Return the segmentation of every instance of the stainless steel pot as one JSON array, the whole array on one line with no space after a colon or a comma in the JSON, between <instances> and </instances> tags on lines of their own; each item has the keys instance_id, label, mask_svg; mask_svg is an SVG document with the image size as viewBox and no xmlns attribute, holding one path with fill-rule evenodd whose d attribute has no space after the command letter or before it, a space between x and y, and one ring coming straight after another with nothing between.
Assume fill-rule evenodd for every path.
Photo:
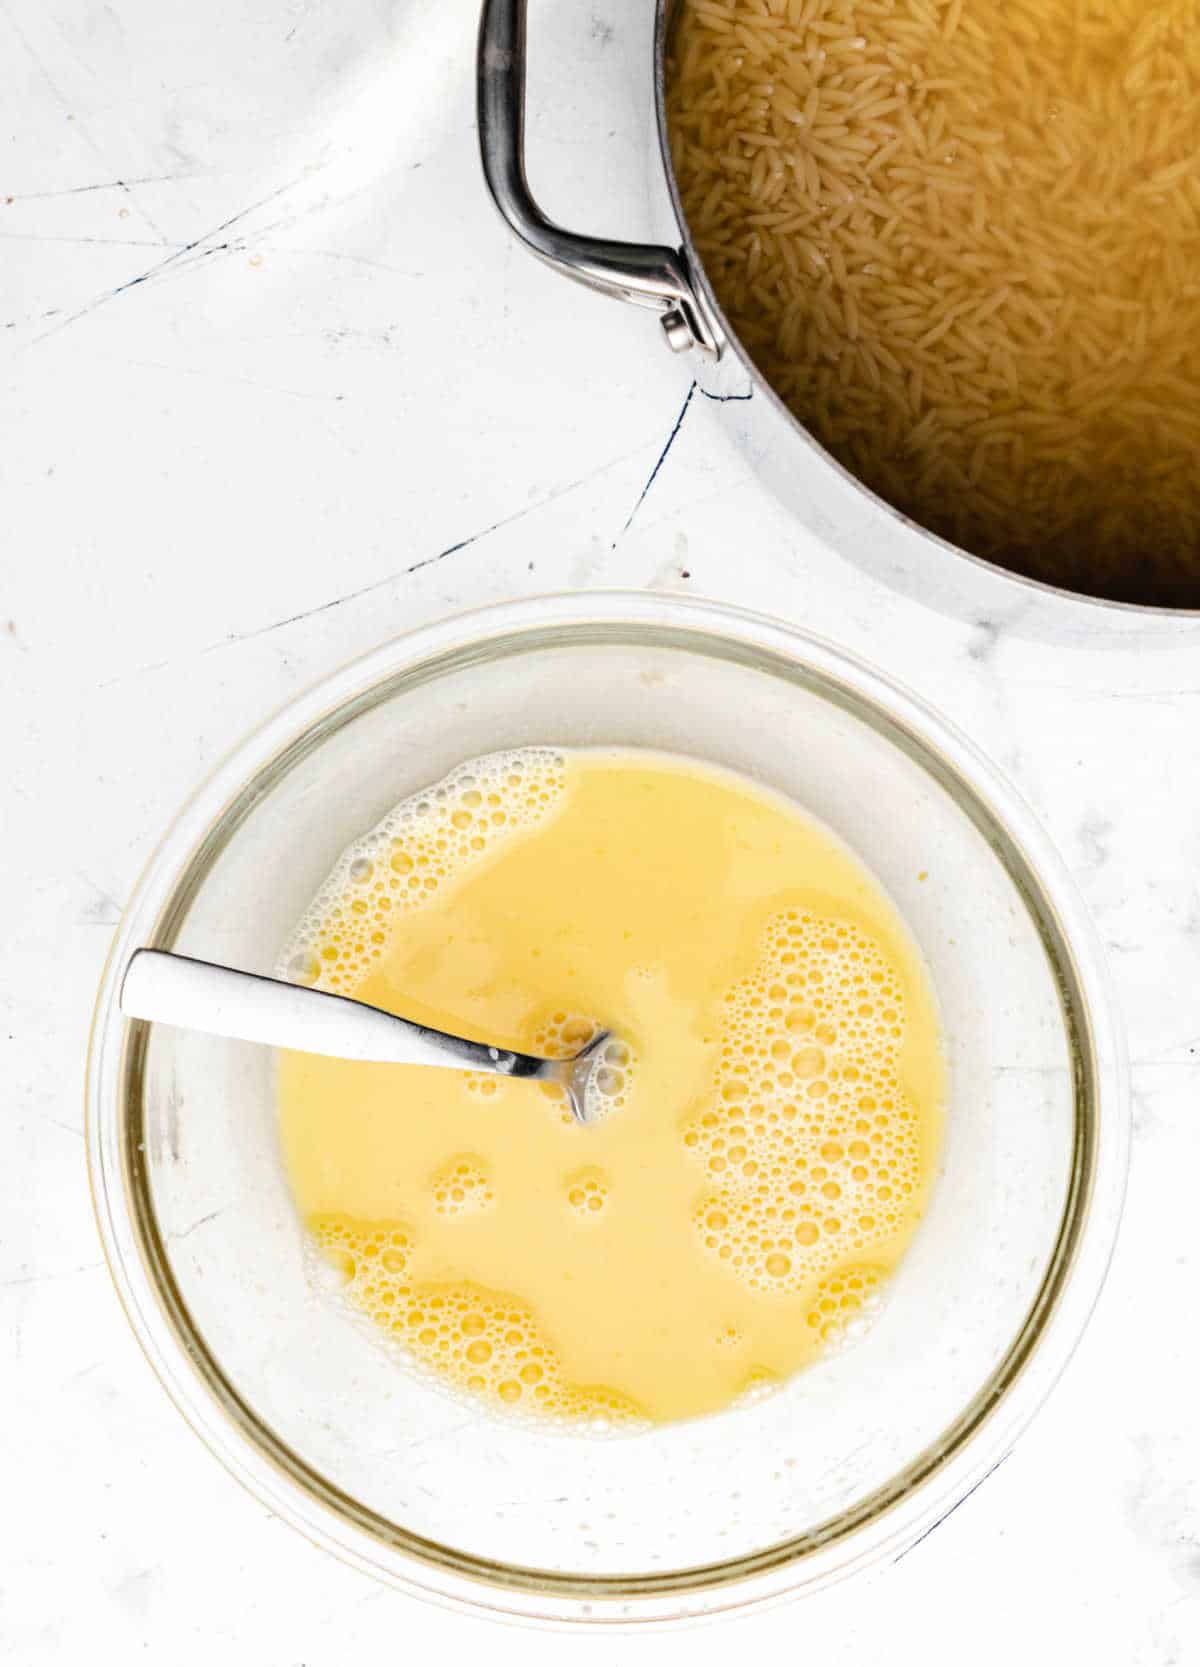
<instances>
[{"instance_id":1,"label":"stainless steel pot","mask_svg":"<svg viewBox=\"0 0 1200 1667\"><path fill-rule=\"evenodd\" d=\"M670 152L665 101L665 61L676 0L655 0L653 71L658 152L673 217L668 244L636 244L567 231L546 217L530 191L524 167L524 112L526 49L526 0L483 0L478 56L478 123L483 170L488 188L506 224L529 251L557 271L595 291L657 312L667 347L686 358L694 391L724 404L729 425L761 475L811 532L836 550L927 605L978 621L1037 610L1039 624L1077 629L1081 603L1122 636L1152 614L1177 619L1200 611L1138 605L1061 589L1007 571L933 535L879 498L824 450L770 388L741 345L710 284L687 225Z\"/></svg>"}]
</instances>

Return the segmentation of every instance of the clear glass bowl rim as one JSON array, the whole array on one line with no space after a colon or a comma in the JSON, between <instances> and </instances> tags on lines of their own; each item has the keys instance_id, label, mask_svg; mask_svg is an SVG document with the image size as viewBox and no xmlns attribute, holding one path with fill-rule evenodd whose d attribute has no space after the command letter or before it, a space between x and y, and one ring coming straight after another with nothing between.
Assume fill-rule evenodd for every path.
<instances>
[{"instance_id":1,"label":"clear glass bowl rim","mask_svg":"<svg viewBox=\"0 0 1200 1667\"><path fill-rule=\"evenodd\" d=\"M698 598L645 592L599 591L548 596L464 612L392 639L296 697L244 741L182 808L144 870L113 942L97 999L86 1073L86 1138L92 1197L106 1258L128 1320L153 1369L194 1431L255 1497L314 1542L377 1578L452 1606L544 1622L626 1627L728 1612L820 1588L860 1568L895 1558L940 1522L1001 1462L1066 1365L1096 1301L1112 1253L1123 1199L1130 1139L1125 1042L1096 933L1068 873L1029 807L962 733L907 689L830 643L769 617ZM1076 1125L1072 1179L1054 1257L1024 1324L996 1371L942 1437L874 1496L803 1536L730 1561L645 1576L580 1577L486 1561L418 1537L376 1516L310 1469L255 1418L191 1329L160 1241L126 1109L131 1060L144 1046L144 1027L126 1024L116 1001L128 956L140 945L169 946L213 858L269 784L354 714L416 681L479 658L607 640L719 654L807 686L864 718L930 772L978 826L1015 881L1055 969L1075 1059Z\"/></svg>"}]
</instances>

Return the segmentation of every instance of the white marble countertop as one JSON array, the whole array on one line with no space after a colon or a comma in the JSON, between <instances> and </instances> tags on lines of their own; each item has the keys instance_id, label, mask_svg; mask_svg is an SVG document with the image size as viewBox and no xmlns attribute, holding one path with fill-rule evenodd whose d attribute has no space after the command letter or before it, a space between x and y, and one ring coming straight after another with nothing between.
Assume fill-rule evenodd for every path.
<instances>
[{"instance_id":1,"label":"white marble countertop","mask_svg":"<svg viewBox=\"0 0 1200 1667\"><path fill-rule=\"evenodd\" d=\"M527 1666L559 1660L563 1640L442 1612L385 1590L315 1550L247 1497L192 1437L141 1359L100 1261L83 1164L81 1082L92 995L120 907L165 823L198 779L265 711L381 638L464 605L558 588L605 585L681 588L776 612L857 650L954 716L1018 783L1060 845L1105 939L1129 1028L1136 1120L1128 1203L1114 1266L1092 1326L1060 1387L1002 1470L903 1564L810 1601L668 1640L696 1663L730 1649L801 1649L829 1667L894 1660L1001 1667L1022 1659L1163 1667L1200 1658L1200 1336L1195 1323L1200 1125L1200 622L1043 611L1021 593L973 618L933 613L816 544L764 491L730 441L720 408L695 399L649 492L642 493L678 417L687 385L649 319L565 285L510 246L478 181L472 108L473 0L239 0L217 9L138 0L0 0L4 133L0 180L4 555L0 568L0 724L5 832L0 867L5 1114L0 1148L0 1438L7 1509L0 1537L0 1658L27 1666L136 1660L311 1667L468 1647ZM636 235L643 227L647 1L593 0L581 7L536 5L532 146L549 207L591 229ZM647 1661L662 1638L574 1640L588 1661Z\"/></svg>"}]
</instances>

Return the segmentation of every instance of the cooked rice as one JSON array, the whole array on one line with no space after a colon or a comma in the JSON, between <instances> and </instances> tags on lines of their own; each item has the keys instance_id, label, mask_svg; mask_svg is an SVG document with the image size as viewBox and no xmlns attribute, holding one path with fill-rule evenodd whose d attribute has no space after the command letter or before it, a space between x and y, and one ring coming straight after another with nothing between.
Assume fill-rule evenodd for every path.
<instances>
[{"instance_id":1,"label":"cooked rice","mask_svg":"<svg viewBox=\"0 0 1200 1667\"><path fill-rule=\"evenodd\" d=\"M834 455L886 500L955 543L1037 578L1112 597L1200 607L1200 0L681 0L669 66L668 103L674 158L690 227L714 287L742 342L787 404Z\"/></svg>"}]
</instances>

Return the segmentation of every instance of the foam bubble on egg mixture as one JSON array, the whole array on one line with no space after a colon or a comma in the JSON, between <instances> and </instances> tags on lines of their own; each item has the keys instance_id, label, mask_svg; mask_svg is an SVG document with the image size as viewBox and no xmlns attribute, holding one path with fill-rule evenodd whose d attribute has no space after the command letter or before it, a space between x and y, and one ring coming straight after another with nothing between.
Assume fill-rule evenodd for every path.
<instances>
[{"instance_id":1,"label":"foam bubble on egg mixture","mask_svg":"<svg viewBox=\"0 0 1200 1667\"><path fill-rule=\"evenodd\" d=\"M585 1072L582 1090L583 1121L591 1126L626 1106L637 1070L636 1056L631 1046L619 1037L608 1035L590 1055L591 1069ZM571 1060L588 1050L601 1034L599 1025L590 1017L558 1010L537 1025L532 1038L532 1051L539 1056L554 1060ZM543 1086L548 1095L561 1102L563 1120L571 1125L576 1120L564 1091L546 1082Z\"/></svg>"},{"instance_id":2,"label":"foam bubble on egg mixture","mask_svg":"<svg viewBox=\"0 0 1200 1667\"><path fill-rule=\"evenodd\" d=\"M458 767L437 784L402 801L374 828L345 851L313 901L279 959L278 976L342 995L352 995L385 953L391 935L405 915L428 904L450 882L476 866L509 836L534 830L558 808L566 793L566 759L557 749L528 748L486 756Z\"/></svg>"},{"instance_id":3,"label":"foam bubble on egg mixture","mask_svg":"<svg viewBox=\"0 0 1200 1667\"><path fill-rule=\"evenodd\" d=\"M394 1224L369 1227L331 1215L312 1223L318 1246L340 1279L349 1302L393 1340L410 1364L458 1390L482 1397L511 1416L536 1415L538 1419L599 1432L634 1427L644 1421L639 1410L628 1398L604 1386L580 1386L566 1380L559 1355L543 1335L528 1307L517 1299L464 1282L441 1285L412 1283L408 1273L415 1242L409 1230ZM579 1183L580 1194L590 1199L600 1194L592 1177Z\"/></svg>"},{"instance_id":4,"label":"foam bubble on egg mixture","mask_svg":"<svg viewBox=\"0 0 1200 1667\"><path fill-rule=\"evenodd\" d=\"M920 1174L917 1114L899 1079L898 1061L905 1030L905 1006L900 980L873 938L855 925L792 909L771 921L758 964L724 997L719 1055L710 1100L684 1128L683 1139L709 1182L693 1218L702 1245L740 1280L756 1291L784 1294L817 1287L806 1322L826 1345L848 1342L876 1306L880 1277L865 1258L902 1225Z\"/></svg>"}]
</instances>

